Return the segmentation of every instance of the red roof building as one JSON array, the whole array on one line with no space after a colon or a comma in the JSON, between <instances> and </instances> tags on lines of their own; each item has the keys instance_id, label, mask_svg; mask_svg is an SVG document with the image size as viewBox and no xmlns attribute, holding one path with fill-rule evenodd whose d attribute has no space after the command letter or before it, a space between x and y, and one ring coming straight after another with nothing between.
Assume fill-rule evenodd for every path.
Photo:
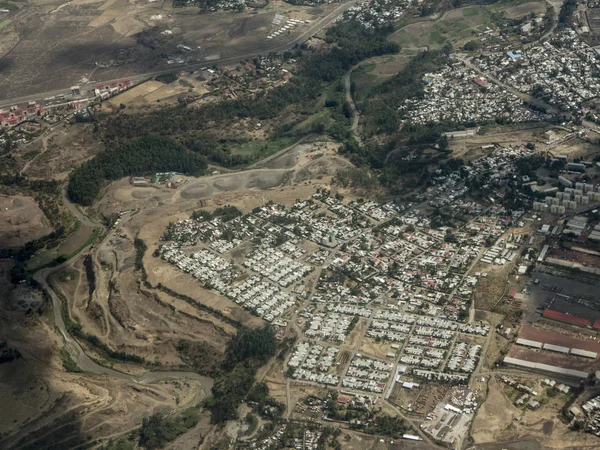
<instances>
[{"instance_id":1,"label":"red roof building","mask_svg":"<svg viewBox=\"0 0 600 450\"><path fill-rule=\"evenodd\" d=\"M597 318L594 322L592 326L595 329L600 329L600 317L598 318Z\"/></svg>"},{"instance_id":2,"label":"red roof building","mask_svg":"<svg viewBox=\"0 0 600 450\"><path fill-rule=\"evenodd\" d=\"M591 323L589 319L583 318L560 312L548 309L544 309L543 316L546 318L564 322L584 327L589 327Z\"/></svg>"}]
</instances>

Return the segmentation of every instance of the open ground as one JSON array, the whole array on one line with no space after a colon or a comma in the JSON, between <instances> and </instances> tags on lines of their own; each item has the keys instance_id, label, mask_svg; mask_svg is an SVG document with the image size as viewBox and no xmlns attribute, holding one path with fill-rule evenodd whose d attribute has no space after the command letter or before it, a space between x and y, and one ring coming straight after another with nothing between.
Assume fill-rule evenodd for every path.
<instances>
[{"instance_id":1,"label":"open ground","mask_svg":"<svg viewBox=\"0 0 600 450\"><path fill-rule=\"evenodd\" d=\"M176 59L182 58L188 63L196 62L210 65L211 61L265 52L284 45L303 33L318 20L335 10L336 5L324 5L318 9L295 6L277 0L258 10L248 9L241 13L223 12L200 14L198 8L173 8L170 2L128 2L124 0L112 0L96 2L80 0L63 4L58 1L41 1L31 0L21 8L10 13L11 22L6 22L0 33L0 99L8 99L65 88L69 85L93 85L94 80L106 81L171 68L164 55L170 55ZM273 31L272 22L275 14L311 21L267 41L266 36ZM190 50L186 54L177 45L186 45ZM161 34L168 30L172 34Z\"/></svg>"}]
</instances>

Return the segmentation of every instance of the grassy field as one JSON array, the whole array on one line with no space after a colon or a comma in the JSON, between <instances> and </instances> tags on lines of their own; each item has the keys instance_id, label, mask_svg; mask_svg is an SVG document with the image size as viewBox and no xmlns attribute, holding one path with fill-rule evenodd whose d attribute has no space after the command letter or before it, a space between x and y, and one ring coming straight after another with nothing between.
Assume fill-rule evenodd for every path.
<instances>
[{"instance_id":1,"label":"grassy field","mask_svg":"<svg viewBox=\"0 0 600 450\"><path fill-rule=\"evenodd\" d=\"M542 13L546 10L547 6L544 1L526 0L516 0L508 2L500 2L489 5L485 7L489 12L504 12L507 18L519 18L532 12L536 14Z\"/></svg>"},{"instance_id":2,"label":"grassy field","mask_svg":"<svg viewBox=\"0 0 600 450\"><path fill-rule=\"evenodd\" d=\"M11 11L17 10L18 9L17 5L13 4L14 3L4 2L0 1L0 9L7 9Z\"/></svg>"},{"instance_id":3,"label":"grassy field","mask_svg":"<svg viewBox=\"0 0 600 450\"><path fill-rule=\"evenodd\" d=\"M355 85L355 93L358 98L362 98L374 84L378 81L378 77L372 73L375 68L375 63L365 63L360 66L354 70L351 74L351 80Z\"/></svg>"},{"instance_id":4,"label":"grassy field","mask_svg":"<svg viewBox=\"0 0 600 450\"><path fill-rule=\"evenodd\" d=\"M4 28L12 23L12 20L8 19L4 20L5 21L0 22L0 30Z\"/></svg>"},{"instance_id":5,"label":"grassy field","mask_svg":"<svg viewBox=\"0 0 600 450\"><path fill-rule=\"evenodd\" d=\"M323 107L316 112L316 113L311 115L301 122L295 125L293 129L293 134L299 134L310 133L311 126L316 123L321 123L326 124L328 121L330 115L330 111Z\"/></svg>"},{"instance_id":6,"label":"grassy field","mask_svg":"<svg viewBox=\"0 0 600 450\"><path fill-rule=\"evenodd\" d=\"M235 154L251 156L256 160L258 160L268 156L292 144L299 139L293 136L288 136L286 137L276 138L264 141L260 140L254 140L238 144L231 147L231 152Z\"/></svg>"},{"instance_id":7,"label":"grassy field","mask_svg":"<svg viewBox=\"0 0 600 450\"><path fill-rule=\"evenodd\" d=\"M391 40L397 43L404 49L422 49L426 48L434 50L442 47L446 41L455 43L469 40L478 33L484 31L491 21L490 15L484 7L476 6L471 6L464 8L450 11L437 21L426 21L410 24L401 29L392 35Z\"/></svg>"}]
</instances>

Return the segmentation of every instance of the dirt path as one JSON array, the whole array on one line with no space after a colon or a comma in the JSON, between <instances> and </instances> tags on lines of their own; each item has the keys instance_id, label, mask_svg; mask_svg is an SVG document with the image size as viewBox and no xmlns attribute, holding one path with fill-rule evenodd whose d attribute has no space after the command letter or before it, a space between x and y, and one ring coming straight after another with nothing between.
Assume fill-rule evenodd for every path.
<instances>
[{"instance_id":1,"label":"dirt path","mask_svg":"<svg viewBox=\"0 0 600 450\"><path fill-rule=\"evenodd\" d=\"M419 436L433 448L443 449L447 448L437 444L429 438L429 436L422 430L418 424L417 424L411 419L407 417L395 406L388 401L384 400L387 406L391 408L406 422L416 431Z\"/></svg>"},{"instance_id":2,"label":"dirt path","mask_svg":"<svg viewBox=\"0 0 600 450\"><path fill-rule=\"evenodd\" d=\"M267 163L283 155L294 148L310 138L317 137L313 134L311 134L301 138L297 141L291 145L263 159L247 167L247 169L253 169L262 167Z\"/></svg>"},{"instance_id":3,"label":"dirt path","mask_svg":"<svg viewBox=\"0 0 600 450\"><path fill-rule=\"evenodd\" d=\"M353 119L351 127L351 133L358 145L362 146L362 140L358 133L358 127L360 118L360 114L357 109L354 101L352 96L351 87L351 72L360 65L357 65L353 67L345 74L344 79L346 98L346 100L349 104L353 112Z\"/></svg>"},{"instance_id":4,"label":"dirt path","mask_svg":"<svg viewBox=\"0 0 600 450\"><path fill-rule=\"evenodd\" d=\"M40 137L40 138L42 145L42 151L25 163L25 164L19 172L20 176L21 175L26 172L28 168L30 165L47 151L47 141L49 137L44 135ZM34 140L27 145L29 145L37 140Z\"/></svg>"},{"instance_id":5,"label":"dirt path","mask_svg":"<svg viewBox=\"0 0 600 450\"><path fill-rule=\"evenodd\" d=\"M135 376L100 365L90 358L85 352L77 340L71 336L65 325L62 314L63 306L61 300L48 283L49 276L73 263L75 259L79 258L92 247L93 242L81 249L78 255L57 266L42 268L35 273L33 277L47 293L52 303L54 321L56 326L62 335L67 349L78 366L82 371L98 375L104 375L123 380L130 380L140 384L150 383L162 380L175 378L180 379L193 379L199 381L206 393L210 393L214 380L208 377L201 376L194 372L179 372L175 371L159 372L149 372L141 376ZM63 188L64 201L66 205L76 217L86 225L97 228L102 226L83 214L76 206L70 203ZM67 309L66 314L68 314L68 304L65 304Z\"/></svg>"}]
</instances>

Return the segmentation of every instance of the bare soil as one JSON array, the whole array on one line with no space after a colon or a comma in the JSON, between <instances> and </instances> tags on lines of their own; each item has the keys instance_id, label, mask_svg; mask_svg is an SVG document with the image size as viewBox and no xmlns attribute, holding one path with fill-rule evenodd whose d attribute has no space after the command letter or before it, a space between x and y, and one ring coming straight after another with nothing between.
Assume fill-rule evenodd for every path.
<instances>
[{"instance_id":1,"label":"bare soil","mask_svg":"<svg viewBox=\"0 0 600 450\"><path fill-rule=\"evenodd\" d=\"M104 377L89 377L83 374L67 372L63 367L59 353L62 340L53 329L50 315L35 315L27 317L23 312L3 309L0 319L0 341L6 341L9 346L21 351L22 359L0 365L0 395L4 410L12 413L0 415L0 448L14 448L18 445L33 448L71 448L84 443L94 442L99 435L104 438L127 431L140 424L143 417L158 409L172 411L196 405L205 395L200 384L194 381L164 382L142 385Z\"/></svg>"},{"instance_id":2,"label":"bare soil","mask_svg":"<svg viewBox=\"0 0 600 450\"><path fill-rule=\"evenodd\" d=\"M0 247L5 248L16 248L21 246L27 242L43 237L53 230L41 209L33 198L19 195L8 196L0 195Z\"/></svg>"}]
</instances>

